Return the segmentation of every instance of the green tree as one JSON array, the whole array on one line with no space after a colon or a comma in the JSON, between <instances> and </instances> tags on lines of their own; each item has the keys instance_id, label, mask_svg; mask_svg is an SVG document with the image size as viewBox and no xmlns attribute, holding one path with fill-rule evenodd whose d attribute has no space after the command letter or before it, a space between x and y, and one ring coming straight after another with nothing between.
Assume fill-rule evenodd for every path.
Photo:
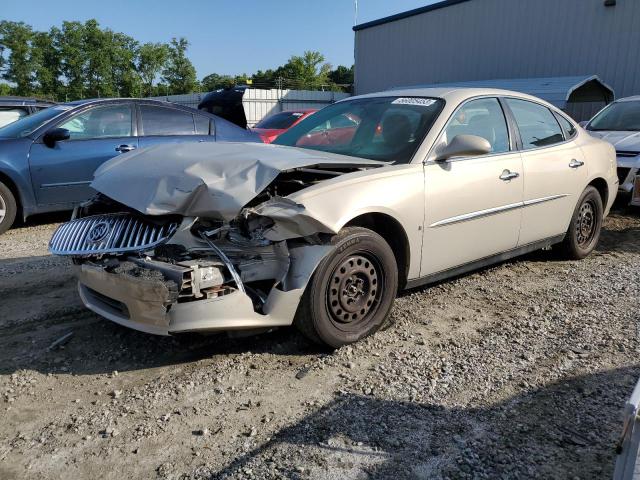
<instances>
[{"instance_id":1,"label":"green tree","mask_svg":"<svg viewBox=\"0 0 640 480\"><path fill-rule=\"evenodd\" d=\"M34 32L32 43L31 54L34 71L34 78L36 85L35 89L38 94L52 98L57 99L61 92L63 86L60 79L61 71L61 59L55 41L61 31L54 27L48 32Z\"/></svg>"},{"instance_id":2,"label":"green tree","mask_svg":"<svg viewBox=\"0 0 640 480\"><path fill-rule=\"evenodd\" d=\"M221 75L213 73L206 76L201 80L201 84L203 91L212 91L220 89L233 87L235 84L235 80L233 76L227 75Z\"/></svg>"},{"instance_id":3,"label":"green tree","mask_svg":"<svg viewBox=\"0 0 640 480\"><path fill-rule=\"evenodd\" d=\"M163 73L163 79L168 85L171 94L180 94L192 92L195 88L197 83L196 76L196 71L190 60L186 57L186 52L189 45L188 41L184 38L173 38L170 43L168 53L168 61Z\"/></svg>"},{"instance_id":4,"label":"green tree","mask_svg":"<svg viewBox=\"0 0 640 480\"><path fill-rule=\"evenodd\" d=\"M282 67L276 70L276 74L284 77L291 87L303 89L317 89L330 83L328 75L331 70L331 65L325 62L325 58L320 52L314 51L305 51L302 56L292 56L288 62Z\"/></svg>"},{"instance_id":5,"label":"green tree","mask_svg":"<svg viewBox=\"0 0 640 480\"><path fill-rule=\"evenodd\" d=\"M155 43L145 43L140 48L138 62L138 71L140 75L143 87L143 95L153 95L153 83L166 66L169 54L169 50L167 44Z\"/></svg>"},{"instance_id":6,"label":"green tree","mask_svg":"<svg viewBox=\"0 0 640 480\"><path fill-rule=\"evenodd\" d=\"M113 43L113 33L109 30L102 30L95 18L85 22L82 28L82 45L81 49L84 55L85 64L83 65L84 75L84 94L89 97L108 97L115 95L115 90L112 66L112 51L115 46Z\"/></svg>"},{"instance_id":7,"label":"green tree","mask_svg":"<svg viewBox=\"0 0 640 480\"><path fill-rule=\"evenodd\" d=\"M60 70L66 81L64 100L68 100L85 98L85 77L86 67L84 40L84 27L82 23L75 21L71 22L65 21L63 24L56 40L60 54L61 64Z\"/></svg>"},{"instance_id":8,"label":"green tree","mask_svg":"<svg viewBox=\"0 0 640 480\"><path fill-rule=\"evenodd\" d=\"M15 84L15 93L19 95L28 95L33 91L32 79L33 68L31 56L31 41L33 36L33 32L31 27L22 22L0 21L0 50L10 50L8 58L3 64L2 78Z\"/></svg>"},{"instance_id":9,"label":"green tree","mask_svg":"<svg viewBox=\"0 0 640 480\"><path fill-rule=\"evenodd\" d=\"M112 37L110 43L111 47L110 51L112 74L114 81L115 94L120 97L125 97L142 96L142 81L136 65L139 53L139 43L131 37L122 33L115 33L111 32Z\"/></svg>"}]
</instances>

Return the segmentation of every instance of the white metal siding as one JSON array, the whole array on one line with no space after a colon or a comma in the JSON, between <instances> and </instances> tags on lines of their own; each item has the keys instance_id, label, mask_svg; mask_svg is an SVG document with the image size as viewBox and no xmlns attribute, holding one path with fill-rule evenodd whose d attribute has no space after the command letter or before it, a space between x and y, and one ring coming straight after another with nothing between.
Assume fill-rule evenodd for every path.
<instances>
[{"instance_id":1,"label":"white metal siding","mask_svg":"<svg viewBox=\"0 0 640 480\"><path fill-rule=\"evenodd\" d=\"M243 97L243 104L248 125L253 126L261 119L282 111L289 111L301 109L320 109L334 102L350 96L349 93L299 90L287 90L273 89L269 90L257 89L247 89Z\"/></svg>"},{"instance_id":2,"label":"white metal siding","mask_svg":"<svg viewBox=\"0 0 640 480\"><path fill-rule=\"evenodd\" d=\"M617 97L640 93L640 0L617 0L616 7L605 7L602 0L473 0L356 31L356 94L362 94L404 85L490 79L587 75L595 74L614 88Z\"/></svg>"},{"instance_id":3,"label":"white metal siding","mask_svg":"<svg viewBox=\"0 0 640 480\"><path fill-rule=\"evenodd\" d=\"M243 96L243 104L248 126L252 126L265 117L283 111L288 111L302 109L320 109L339 100L349 97L349 93L320 91L267 89L247 89ZM155 97L151 98L175 103L195 108L208 93L200 93Z\"/></svg>"}]
</instances>

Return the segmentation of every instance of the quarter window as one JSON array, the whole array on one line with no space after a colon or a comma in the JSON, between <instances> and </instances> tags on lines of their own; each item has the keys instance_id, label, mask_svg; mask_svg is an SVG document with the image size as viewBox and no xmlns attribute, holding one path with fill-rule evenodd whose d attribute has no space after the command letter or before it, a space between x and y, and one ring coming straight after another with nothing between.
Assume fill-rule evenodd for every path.
<instances>
[{"instance_id":1,"label":"quarter window","mask_svg":"<svg viewBox=\"0 0 640 480\"><path fill-rule=\"evenodd\" d=\"M577 134L577 130L573 124L563 116L559 114L556 114L556 118L564 130L567 140L572 138Z\"/></svg>"},{"instance_id":2,"label":"quarter window","mask_svg":"<svg viewBox=\"0 0 640 480\"><path fill-rule=\"evenodd\" d=\"M128 137L132 135L132 113L130 105L124 104L112 105L94 107L76 115L59 126L70 131L70 140L78 140L108 138L119 137Z\"/></svg>"},{"instance_id":3,"label":"quarter window","mask_svg":"<svg viewBox=\"0 0 640 480\"><path fill-rule=\"evenodd\" d=\"M484 98L467 102L460 108L456 112L446 128L444 141L448 144L456 135L475 135L486 139L491 146L491 153L500 153L509 151L509 137L508 130L504 114L500 105L496 98Z\"/></svg>"},{"instance_id":4,"label":"quarter window","mask_svg":"<svg viewBox=\"0 0 640 480\"><path fill-rule=\"evenodd\" d=\"M145 136L189 135L194 135L194 123L193 114L176 109L144 105L140 106L142 122L143 132Z\"/></svg>"},{"instance_id":5,"label":"quarter window","mask_svg":"<svg viewBox=\"0 0 640 480\"><path fill-rule=\"evenodd\" d=\"M505 99L514 115L516 123L518 127L524 150L548 146L564 141L564 137L559 124L552 112L547 108L543 106L529 101L517 99Z\"/></svg>"}]
</instances>

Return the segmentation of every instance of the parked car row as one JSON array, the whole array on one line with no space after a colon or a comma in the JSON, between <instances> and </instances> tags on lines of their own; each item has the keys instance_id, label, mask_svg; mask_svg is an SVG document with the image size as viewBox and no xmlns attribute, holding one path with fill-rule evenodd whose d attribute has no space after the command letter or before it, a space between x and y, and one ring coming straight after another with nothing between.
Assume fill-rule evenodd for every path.
<instances>
[{"instance_id":1,"label":"parked car row","mask_svg":"<svg viewBox=\"0 0 640 480\"><path fill-rule=\"evenodd\" d=\"M602 224L617 194L616 154L612 145L588 134L561 111L536 97L503 90L443 88L393 91L345 99L312 114L267 145L260 143L174 143L126 152L98 167L91 185L99 194L76 210L73 219L57 228L49 246L52 253L74 259L82 301L88 308L117 323L149 333L166 335L184 332L265 329L294 324L312 340L333 348L356 341L380 329L387 321L395 296L401 289L434 282L534 250L554 246L570 259L586 257L597 245ZM146 132L144 104L136 102L130 126ZM33 134L29 141L32 145L45 131L74 130L69 119ZM37 176L36 188L54 180ZM65 140L55 139L54 148L67 148ZM131 144L119 137L110 147ZM103 128L115 128L111 119Z\"/></svg>"}]
</instances>

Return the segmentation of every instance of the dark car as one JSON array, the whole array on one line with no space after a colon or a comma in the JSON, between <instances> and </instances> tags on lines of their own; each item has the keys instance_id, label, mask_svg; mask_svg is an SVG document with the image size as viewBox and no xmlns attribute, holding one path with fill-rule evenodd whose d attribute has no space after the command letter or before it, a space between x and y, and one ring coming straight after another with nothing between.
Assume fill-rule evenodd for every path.
<instances>
[{"instance_id":1,"label":"dark car","mask_svg":"<svg viewBox=\"0 0 640 480\"><path fill-rule=\"evenodd\" d=\"M33 98L10 96L0 96L0 128L24 117L38 112L55 104L54 102Z\"/></svg>"},{"instance_id":2,"label":"dark car","mask_svg":"<svg viewBox=\"0 0 640 480\"><path fill-rule=\"evenodd\" d=\"M231 122L242 128L247 128L247 122L242 101L245 92L248 86L236 86L232 88L221 89L208 93L202 100L198 106L198 109L214 114Z\"/></svg>"},{"instance_id":3,"label":"dark car","mask_svg":"<svg viewBox=\"0 0 640 480\"><path fill-rule=\"evenodd\" d=\"M34 214L70 209L94 195L95 191L90 186L94 171L103 163L116 155L136 149L163 143L231 141L246 142L260 142L259 136L213 115L187 107L160 101L136 99L104 99L79 101L56 105L19 120L0 129L0 234L9 229L18 214L24 219Z\"/></svg>"}]
</instances>

